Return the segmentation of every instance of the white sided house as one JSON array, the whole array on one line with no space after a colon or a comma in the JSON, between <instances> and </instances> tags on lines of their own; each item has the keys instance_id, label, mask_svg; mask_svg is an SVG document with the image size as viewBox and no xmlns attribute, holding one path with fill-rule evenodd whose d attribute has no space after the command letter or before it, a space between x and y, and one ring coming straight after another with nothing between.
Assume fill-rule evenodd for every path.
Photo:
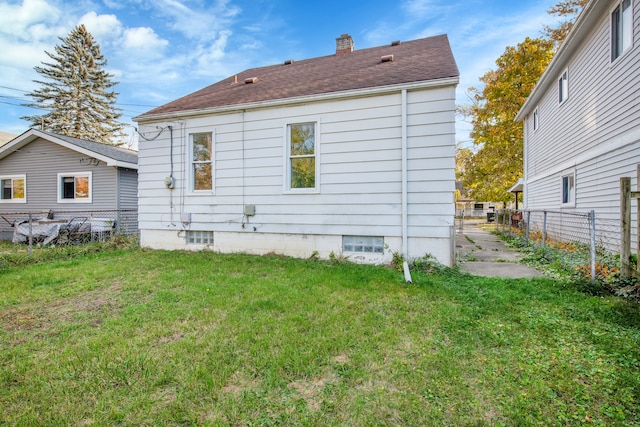
<instances>
[{"instance_id":1,"label":"white sided house","mask_svg":"<svg viewBox=\"0 0 640 427\"><path fill-rule=\"evenodd\" d=\"M323 258L347 256L355 262L388 263L395 252L411 259L431 254L447 266L454 263L454 233L455 145L454 132L455 90L459 74L446 35L354 51L353 39L346 34L337 39L336 54L247 70L135 118L139 125L139 212L141 245L149 248L200 250L262 254L275 253L299 257L319 256Z\"/></svg>"},{"instance_id":2,"label":"white sided house","mask_svg":"<svg viewBox=\"0 0 640 427\"><path fill-rule=\"evenodd\" d=\"M524 201L526 209L577 212L595 211L597 218L615 220L620 219L620 177L632 177L632 190L637 188L636 165L640 163L640 108L638 102L640 87L640 0L591 0L585 6L568 35L515 119L524 121ZM636 201L632 201L633 230L636 226Z\"/></svg>"}]
</instances>

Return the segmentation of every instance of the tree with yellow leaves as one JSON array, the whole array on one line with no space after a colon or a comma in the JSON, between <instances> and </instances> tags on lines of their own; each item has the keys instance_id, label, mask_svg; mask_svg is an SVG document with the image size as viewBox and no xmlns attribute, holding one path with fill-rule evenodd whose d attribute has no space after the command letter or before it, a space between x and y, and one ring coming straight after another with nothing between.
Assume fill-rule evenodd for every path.
<instances>
[{"instance_id":1,"label":"tree with yellow leaves","mask_svg":"<svg viewBox=\"0 0 640 427\"><path fill-rule=\"evenodd\" d=\"M523 175L523 132L522 123L513 120L553 56L554 43L547 39L528 39L514 47L507 47L503 55L496 61L497 69L489 71L480 79L484 84L483 89L469 88L472 104L463 108L463 112L471 118L473 129L471 136L475 145L479 147L466 166L463 175L463 180L472 197L476 200L508 202L513 196L506 191Z\"/></svg>"}]
</instances>

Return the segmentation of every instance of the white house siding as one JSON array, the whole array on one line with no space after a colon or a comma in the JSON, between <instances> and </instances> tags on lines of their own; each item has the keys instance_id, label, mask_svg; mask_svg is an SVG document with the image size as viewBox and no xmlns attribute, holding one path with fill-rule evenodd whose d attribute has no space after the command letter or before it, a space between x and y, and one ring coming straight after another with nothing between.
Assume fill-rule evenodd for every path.
<instances>
[{"instance_id":1,"label":"white house siding","mask_svg":"<svg viewBox=\"0 0 640 427\"><path fill-rule=\"evenodd\" d=\"M267 253L272 252L305 257L315 252L322 257L341 254L342 235L383 236L388 247L383 255L346 254L353 259L369 262L388 262L393 252L402 252L402 97L399 91L391 94L250 110L178 119L172 122L141 122L140 130L147 138L157 134L156 126L173 125L173 173L177 183L174 190L166 189L162 180L169 175L170 132L166 130L153 141L141 140L139 156L139 213L142 246L168 249L202 249L201 245L186 245L185 230L214 231L214 243L209 249L225 252ZM446 264L452 264L454 201L454 86L409 92L407 97L408 207L409 258L415 258L430 253ZM289 194L284 191L286 124L317 121L316 146L320 171L318 192L311 194ZM196 195L184 189L189 185L184 172L189 170L187 146L188 134L197 132L214 132L214 191L210 194ZM255 205L255 217L243 217L243 205ZM191 224L182 225L183 212L190 214Z\"/></svg>"},{"instance_id":2,"label":"white house siding","mask_svg":"<svg viewBox=\"0 0 640 427\"><path fill-rule=\"evenodd\" d=\"M569 83L569 97L562 105L558 104L558 84L552 84L538 105L539 129L533 130L533 113L529 114L525 122L526 142L525 147L527 160L525 174L526 178L525 205L527 209L540 209L585 212L594 209L597 217L616 220L620 217L619 178L627 176L632 178L632 189L636 189L636 165L640 163L640 110L637 105L637 95L640 91L640 40L638 29L640 22L640 2L632 2L634 9L634 47L612 64L610 60L610 18L609 14L603 15L589 37L585 37L568 63ZM575 206L561 206L561 176L575 170ZM636 230L636 201L632 201L632 221Z\"/></svg>"}]
</instances>

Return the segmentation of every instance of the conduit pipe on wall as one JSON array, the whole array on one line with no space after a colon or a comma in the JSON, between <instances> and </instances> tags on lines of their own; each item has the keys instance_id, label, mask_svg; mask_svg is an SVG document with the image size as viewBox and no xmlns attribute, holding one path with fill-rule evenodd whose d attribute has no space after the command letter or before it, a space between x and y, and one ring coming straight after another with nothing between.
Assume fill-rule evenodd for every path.
<instances>
[{"instance_id":1,"label":"conduit pipe on wall","mask_svg":"<svg viewBox=\"0 0 640 427\"><path fill-rule=\"evenodd\" d=\"M401 139L402 185L402 212L401 216L402 240L402 252L404 259L403 265L405 281L412 284L412 280L408 263L408 193L407 189L408 181L408 158L407 147L408 143L407 114L407 90L403 89L401 93Z\"/></svg>"}]
</instances>

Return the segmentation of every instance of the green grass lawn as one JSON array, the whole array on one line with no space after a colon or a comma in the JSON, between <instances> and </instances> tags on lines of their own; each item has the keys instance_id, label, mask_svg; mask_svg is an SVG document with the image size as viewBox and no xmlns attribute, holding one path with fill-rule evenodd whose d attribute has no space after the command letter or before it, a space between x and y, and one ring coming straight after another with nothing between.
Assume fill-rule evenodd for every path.
<instances>
[{"instance_id":1,"label":"green grass lawn","mask_svg":"<svg viewBox=\"0 0 640 427\"><path fill-rule=\"evenodd\" d=\"M311 426L360 425L493 426L640 425L640 311L637 303L613 297L591 297L547 279L506 280L478 278L451 271L439 275L413 271L414 284L405 284L401 273L386 267L285 258L119 249L48 258L38 264L15 266L3 259L0 275L0 425L307 425Z\"/></svg>"}]
</instances>

